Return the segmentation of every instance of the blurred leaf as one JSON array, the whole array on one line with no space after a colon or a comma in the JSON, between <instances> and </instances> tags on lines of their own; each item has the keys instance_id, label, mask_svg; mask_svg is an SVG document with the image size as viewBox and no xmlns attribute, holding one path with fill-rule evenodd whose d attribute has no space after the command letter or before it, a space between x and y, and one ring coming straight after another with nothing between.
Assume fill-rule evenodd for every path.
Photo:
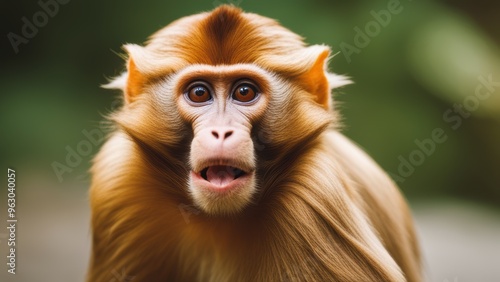
<instances>
[{"instance_id":1,"label":"blurred leaf","mask_svg":"<svg viewBox=\"0 0 500 282\"><path fill-rule=\"evenodd\" d=\"M410 69L417 80L421 82L423 86L442 99L451 103L463 104L465 98L475 94L476 88L480 84L479 77L486 79L491 76L493 81L500 81L500 58L498 49L492 41L488 38L465 17L447 10L442 10L429 18L414 35L409 52ZM471 111L472 114L485 115L498 115L500 111L500 90L497 88L493 95L479 105L477 111Z\"/></svg>"}]
</instances>

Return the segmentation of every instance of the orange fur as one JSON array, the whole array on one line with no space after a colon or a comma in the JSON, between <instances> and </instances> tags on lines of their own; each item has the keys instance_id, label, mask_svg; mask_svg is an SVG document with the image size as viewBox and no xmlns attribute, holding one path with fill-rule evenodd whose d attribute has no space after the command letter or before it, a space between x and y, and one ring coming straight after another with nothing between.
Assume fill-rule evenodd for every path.
<instances>
[{"instance_id":1,"label":"orange fur","mask_svg":"<svg viewBox=\"0 0 500 282\"><path fill-rule=\"evenodd\" d=\"M135 98L137 96L142 93L142 87L145 85L146 79L137 69L133 60L131 59L128 61L128 65L127 69L129 74L128 77L127 84L124 95L125 95L126 102L132 102Z\"/></svg>"},{"instance_id":2,"label":"orange fur","mask_svg":"<svg viewBox=\"0 0 500 282\"><path fill-rule=\"evenodd\" d=\"M320 54L315 62L309 71L300 76L299 82L304 86L307 92L313 94L316 102L321 105L327 109L330 107L330 94L331 90L328 84L327 78L325 74L326 62L330 52L326 50Z\"/></svg>"},{"instance_id":3,"label":"orange fur","mask_svg":"<svg viewBox=\"0 0 500 282\"><path fill-rule=\"evenodd\" d=\"M128 103L110 117L117 123L117 129L94 159L91 194L93 249L87 281L111 281L114 272L125 273L138 281L421 281L419 252L409 208L392 181L369 157L336 130L337 118L332 108L330 94L331 88L348 83L347 79L325 71L325 62L330 50L325 46L306 46L300 37L279 25L275 21L228 6L221 6L213 11L180 19L154 34L145 46L129 45L125 47L130 56L127 77L112 84L124 90ZM227 124L242 120L253 146L234 153L251 166L254 162L256 179L251 201L243 201L230 213L221 213L200 205L190 192L188 181L194 154L206 154L189 146L209 124ZM209 108L192 108L184 102L182 92L192 79L201 79L214 85L214 95L226 95L234 80L250 78L258 84L263 95L251 110L235 110L224 104L224 118L206 112Z\"/></svg>"}]
</instances>

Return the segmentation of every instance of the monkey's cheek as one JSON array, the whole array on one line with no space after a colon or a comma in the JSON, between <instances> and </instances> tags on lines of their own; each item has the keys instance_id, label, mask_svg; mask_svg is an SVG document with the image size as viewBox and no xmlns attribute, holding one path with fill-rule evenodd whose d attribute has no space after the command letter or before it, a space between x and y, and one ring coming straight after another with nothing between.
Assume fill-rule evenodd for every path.
<instances>
[{"instance_id":1,"label":"monkey's cheek","mask_svg":"<svg viewBox=\"0 0 500 282\"><path fill-rule=\"evenodd\" d=\"M191 171L189 183L189 189L194 202L198 207L208 214L217 215L224 215L235 214L241 211L249 204L256 189L255 184L255 172L248 173L235 179L226 185L222 186L217 186L205 180L198 174Z\"/></svg>"}]
</instances>

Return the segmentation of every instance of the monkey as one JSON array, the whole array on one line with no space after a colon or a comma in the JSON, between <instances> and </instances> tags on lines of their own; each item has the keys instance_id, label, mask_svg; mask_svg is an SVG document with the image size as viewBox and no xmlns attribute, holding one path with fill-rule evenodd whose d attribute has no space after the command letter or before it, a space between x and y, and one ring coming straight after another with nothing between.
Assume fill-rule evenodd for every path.
<instances>
[{"instance_id":1,"label":"monkey","mask_svg":"<svg viewBox=\"0 0 500 282\"><path fill-rule=\"evenodd\" d=\"M230 5L221 5L213 10L179 19L153 34L144 45L126 44L126 71L104 87L120 90L124 105L108 117L116 127L93 160L90 193L92 236L92 250L87 277L88 282L112 281L116 272L136 281L397 281L422 281L419 247L410 210L397 186L367 154L341 133L341 120L331 94L333 90L350 83L349 78L328 71L331 48L325 45L307 45L303 38L282 26L275 20L242 10Z\"/></svg>"}]
</instances>

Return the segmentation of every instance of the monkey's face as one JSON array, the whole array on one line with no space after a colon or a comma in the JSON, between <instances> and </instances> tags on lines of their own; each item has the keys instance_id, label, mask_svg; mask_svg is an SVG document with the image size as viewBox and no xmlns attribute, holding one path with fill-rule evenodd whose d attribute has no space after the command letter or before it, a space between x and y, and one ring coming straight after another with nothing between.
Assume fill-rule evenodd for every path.
<instances>
[{"instance_id":1,"label":"monkey's face","mask_svg":"<svg viewBox=\"0 0 500 282\"><path fill-rule=\"evenodd\" d=\"M189 160L189 191L196 205L209 214L229 214L237 212L244 208L251 200L256 190L256 156L254 150L254 145L251 134L254 124L261 118L267 107L270 92L268 79L269 75L264 70L252 65L215 66L201 65L187 67L178 73L173 80L176 102L181 118L192 127L193 137L190 145Z\"/></svg>"},{"instance_id":2,"label":"monkey's face","mask_svg":"<svg viewBox=\"0 0 500 282\"><path fill-rule=\"evenodd\" d=\"M253 14L246 14L236 9L225 7L214 13L207 13L185 18L169 25L152 36L146 47L127 43L125 48L129 56L126 73L108 86L124 91L125 107L113 117L121 127L138 145L154 169L159 186L166 187L179 198L191 197L195 205L208 214L215 215L235 214L249 206L253 199L263 200L275 183L277 175L286 174L284 166L298 151L317 136L332 123L330 92L332 88L349 83L345 78L327 72L326 65L330 51L328 47L320 45L306 47L299 36L282 27L275 21ZM163 170L154 164L155 159L168 168Z\"/></svg>"},{"instance_id":3,"label":"monkey's face","mask_svg":"<svg viewBox=\"0 0 500 282\"><path fill-rule=\"evenodd\" d=\"M230 215L243 211L254 199L260 199L268 185L260 185L271 182L263 178L265 174L290 153L296 152L297 146L315 136L330 124L331 116L327 110L315 101L315 96L306 90L299 79L287 78L275 72L271 72L255 64L241 64L226 65L192 64L176 71L159 80L150 79L150 83L141 90L143 94L137 97L133 95L119 115L118 121L134 139L146 144L169 162L181 163L187 174L180 170L176 172L185 181L188 195L196 206L206 213L212 215ZM130 61L129 66L128 81L141 81L141 76L134 68L134 63ZM318 64L322 73L324 64ZM306 75L317 70L313 67ZM180 187L169 187L180 191Z\"/></svg>"}]
</instances>

